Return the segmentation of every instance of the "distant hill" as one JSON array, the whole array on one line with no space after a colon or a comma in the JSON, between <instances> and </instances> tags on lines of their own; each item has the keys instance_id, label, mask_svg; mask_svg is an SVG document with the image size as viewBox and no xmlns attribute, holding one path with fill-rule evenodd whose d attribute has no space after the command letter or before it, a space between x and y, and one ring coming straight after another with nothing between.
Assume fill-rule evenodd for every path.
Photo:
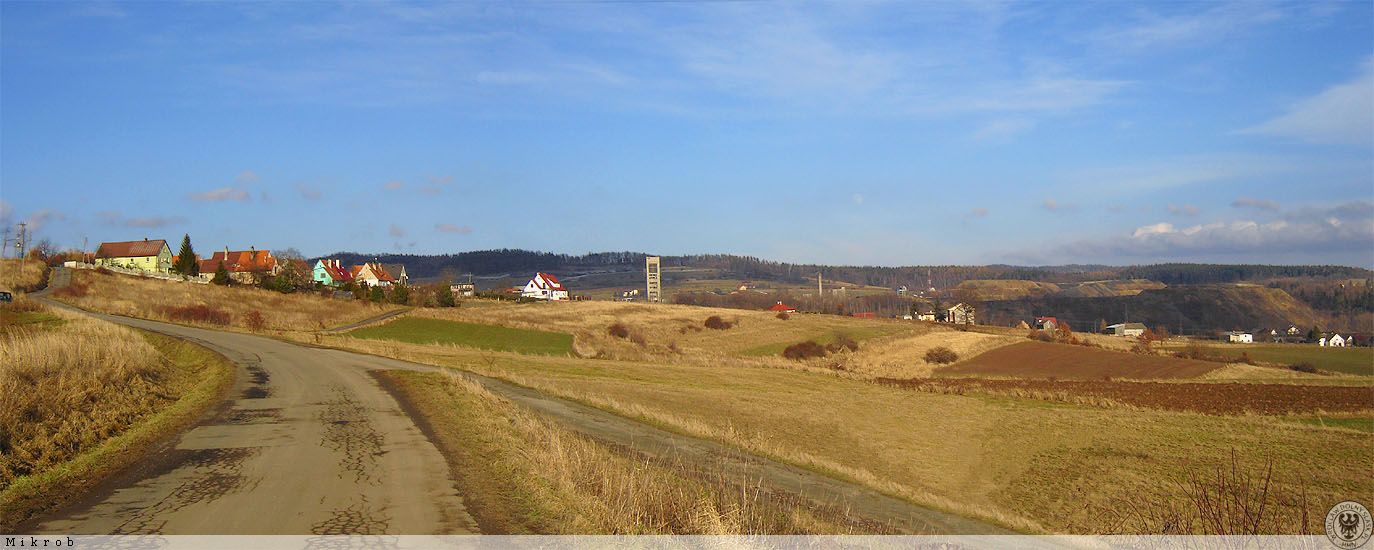
<instances>
[{"instance_id":1,"label":"distant hill","mask_svg":"<svg viewBox=\"0 0 1374 550\"><path fill-rule=\"evenodd\" d=\"M1323 322L1324 316L1280 289L1253 285L1192 285L1144 290L1134 296L1094 297L1079 297L1056 295L1025 299L983 302L980 317L993 324L1009 324L1015 320L1032 318L1036 316L1054 316L1069 323L1077 331L1093 331L1099 323L1140 322L1152 327L1163 326L1176 333L1195 334L1219 330L1287 327L1291 324L1306 328Z\"/></svg>"}]
</instances>

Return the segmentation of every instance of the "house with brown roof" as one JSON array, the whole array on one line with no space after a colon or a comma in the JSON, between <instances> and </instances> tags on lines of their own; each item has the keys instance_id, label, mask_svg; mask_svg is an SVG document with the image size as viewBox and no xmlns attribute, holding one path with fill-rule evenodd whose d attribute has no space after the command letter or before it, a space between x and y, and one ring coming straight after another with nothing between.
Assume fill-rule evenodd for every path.
<instances>
[{"instance_id":1,"label":"house with brown roof","mask_svg":"<svg viewBox=\"0 0 1374 550\"><path fill-rule=\"evenodd\" d=\"M150 240L146 238L142 241L102 242L95 253L94 264L99 267L114 267L161 273L170 273L173 254L164 239Z\"/></svg>"},{"instance_id":2,"label":"house with brown roof","mask_svg":"<svg viewBox=\"0 0 1374 550\"><path fill-rule=\"evenodd\" d=\"M198 268L201 274L213 275L222 263L231 279L237 282L245 284L256 284L262 277L275 276L280 273L281 267L276 259L269 250L257 250L253 246L248 250L230 251L227 247L223 250L214 252L210 257L199 260Z\"/></svg>"},{"instance_id":3,"label":"house with brown roof","mask_svg":"<svg viewBox=\"0 0 1374 550\"><path fill-rule=\"evenodd\" d=\"M376 262L370 262L359 265L356 265L351 268L351 273L355 282L369 286L389 287L398 283L397 279L389 272L383 264Z\"/></svg>"}]
</instances>

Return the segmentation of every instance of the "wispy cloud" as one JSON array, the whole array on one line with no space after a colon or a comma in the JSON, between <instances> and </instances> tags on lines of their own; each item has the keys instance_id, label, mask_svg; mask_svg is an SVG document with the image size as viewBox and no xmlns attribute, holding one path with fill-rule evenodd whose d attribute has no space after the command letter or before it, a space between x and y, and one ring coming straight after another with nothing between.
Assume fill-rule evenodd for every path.
<instances>
[{"instance_id":1,"label":"wispy cloud","mask_svg":"<svg viewBox=\"0 0 1374 550\"><path fill-rule=\"evenodd\" d=\"M1263 178L1296 171L1304 164L1280 157L1233 153L1218 153L1161 159L1133 164L1081 170L1063 177L1063 181L1078 190L1097 193L1134 194L1187 186Z\"/></svg>"},{"instance_id":2,"label":"wispy cloud","mask_svg":"<svg viewBox=\"0 0 1374 550\"><path fill-rule=\"evenodd\" d=\"M187 222L186 218L178 216L156 216L127 218L118 212L110 211L103 211L96 214L103 224L131 228L159 228L183 224Z\"/></svg>"},{"instance_id":3,"label":"wispy cloud","mask_svg":"<svg viewBox=\"0 0 1374 550\"><path fill-rule=\"evenodd\" d=\"M406 235L406 231L401 227L395 224L390 224L388 229L388 233L391 237L400 238L404 237Z\"/></svg>"},{"instance_id":4,"label":"wispy cloud","mask_svg":"<svg viewBox=\"0 0 1374 550\"><path fill-rule=\"evenodd\" d=\"M1034 120L1013 118L1014 119L997 119L985 123L976 130L971 136L974 141L983 142L995 142L1004 141L1031 130L1037 125Z\"/></svg>"},{"instance_id":5,"label":"wispy cloud","mask_svg":"<svg viewBox=\"0 0 1374 550\"><path fill-rule=\"evenodd\" d=\"M252 170L245 170L235 177L235 183L242 185L246 184L250 184L258 182L260 178L256 172Z\"/></svg>"},{"instance_id":6,"label":"wispy cloud","mask_svg":"<svg viewBox=\"0 0 1374 550\"><path fill-rule=\"evenodd\" d=\"M49 223L56 221L62 221L67 218L63 213L50 209L41 209L33 212L24 220L28 231L33 232L39 231L47 227Z\"/></svg>"},{"instance_id":7,"label":"wispy cloud","mask_svg":"<svg viewBox=\"0 0 1374 550\"><path fill-rule=\"evenodd\" d=\"M1264 2L1243 1L1239 2L1218 2L1209 5L1210 9L1163 15L1149 9L1138 9L1134 15L1110 26L1087 34L1087 41L1099 50L1121 53L1125 52L1136 53L1157 52L1161 50L1190 47L1222 41L1259 26L1279 21L1285 16L1280 6Z\"/></svg>"},{"instance_id":8,"label":"wispy cloud","mask_svg":"<svg viewBox=\"0 0 1374 550\"><path fill-rule=\"evenodd\" d=\"M1312 143L1368 146L1374 143L1374 56L1364 60L1361 74L1354 80L1330 87L1316 95L1297 102L1290 106L1285 114L1255 126L1241 130L1240 133L1271 136L1298 140Z\"/></svg>"},{"instance_id":9,"label":"wispy cloud","mask_svg":"<svg viewBox=\"0 0 1374 550\"><path fill-rule=\"evenodd\" d=\"M397 180L392 180L384 184L383 188L387 190L402 190L405 186L404 182Z\"/></svg>"},{"instance_id":10,"label":"wispy cloud","mask_svg":"<svg viewBox=\"0 0 1374 550\"><path fill-rule=\"evenodd\" d=\"M192 193L188 196L191 200L203 202L221 202L230 201L249 202L251 198L250 194L245 190L233 187L224 187L208 191L196 193Z\"/></svg>"},{"instance_id":11,"label":"wispy cloud","mask_svg":"<svg viewBox=\"0 0 1374 550\"><path fill-rule=\"evenodd\" d=\"M1070 212L1076 210L1076 205L1061 203L1054 199L1047 198L1040 205L1042 209L1054 213L1059 213Z\"/></svg>"},{"instance_id":12,"label":"wispy cloud","mask_svg":"<svg viewBox=\"0 0 1374 550\"><path fill-rule=\"evenodd\" d=\"M1264 211L1278 211L1280 207L1279 203L1271 200L1245 197L1241 197L1230 203L1233 208L1251 208Z\"/></svg>"},{"instance_id":13,"label":"wispy cloud","mask_svg":"<svg viewBox=\"0 0 1374 550\"><path fill-rule=\"evenodd\" d=\"M1196 205L1188 204L1177 205L1175 204L1171 204L1167 205L1168 212L1173 215L1191 217L1199 214L1199 209Z\"/></svg>"},{"instance_id":14,"label":"wispy cloud","mask_svg":"<svg viewBox=\"0 0 1374 550\"><path fill-rule=\"evenodd\" d=\"M448 223L440 223L435 225L435 230L441 233L462 234L464 235L472 233L473 229L469 226L465 226Z\"/></svg>"}]
</instances>

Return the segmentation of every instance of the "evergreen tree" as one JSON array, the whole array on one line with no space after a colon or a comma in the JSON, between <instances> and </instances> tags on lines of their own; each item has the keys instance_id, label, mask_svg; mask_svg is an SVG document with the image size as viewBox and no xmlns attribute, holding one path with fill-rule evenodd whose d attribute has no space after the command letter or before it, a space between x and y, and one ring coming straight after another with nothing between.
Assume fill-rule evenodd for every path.
<instances>
[{"instance_id":1,"label":"evergreen tree","mask_svg":"<svg viewBox=\"0 0 1374 550\"><path fill-rule=\"evenodd\" d=\"M225 286L230 285L230 278L229 273L223 263L223 261L220 261L211 281L214 284Z\"/></svg>"},{"instance_id":2,"label":"evergreen tree","mask_svg":"<svg viewBox=\"0 0 1374 550\"><path fill-rule=\"evenodd\" d=\"M188 234L184 234L177 260L173 267L173 271L179 274L191 276L190 275L199 275L199 266Z\"/></svg>"},{"instance_id":3,"label":"evergreen tree","mask_svg":"<svg viewBox=\"0 0 1374 550\"><path fill-rule=\"evenodd\" d=\"M384 291L378 286L374 286L370 288L369 299L374 302L381 302L384 297Z\"/></svg>"}]
</instances>

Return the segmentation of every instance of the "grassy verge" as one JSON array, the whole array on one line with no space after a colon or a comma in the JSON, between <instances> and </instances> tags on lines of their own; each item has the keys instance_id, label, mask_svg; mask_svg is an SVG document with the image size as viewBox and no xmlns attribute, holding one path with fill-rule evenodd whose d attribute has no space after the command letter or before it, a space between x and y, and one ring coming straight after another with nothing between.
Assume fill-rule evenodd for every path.
<instances>
[{"instance_id":1,"label":"grassy verge","mask_svg":"<svg viewBox=\"0 0 1374 550\"><path fill-rule=\"evenodd\" d=\"M1243 355L1256 362L1278 365L1289 365L1301 363L1308 363L1322 370L1339 373L1368 376L1374 376L1374 348L1338 348L1317 346L1316 344L1276 344L1272 343L1240 344L1214 343L1199 344L1195 342L1191 344L1201 345L1210 353L1236 361L1241 361ZM1187 345L1171 345L1164 348L1170 352L1184 349Z\"/></svg>"},{"instance_id":2,"label":"grassy verge","mask_svg":"<svg viewBox=\"0 0 1374 550\"><path fill-rule=\"evenodd\" d=\"M728 483L722 472L713 472L710 467L692 466L651 459L628 450L607 446L544 421L469 381L451 374L387 371L376 376L414 411L446 456L470 511L484 534L570 533L590 534L770 534L871 532L876 527L857 524L836 510L812 507L788 498Z\"/></svg>"},{"instance_id":3,"label":"grassy verge","mask_svg":"<svg viewBox=\"0 0 1374 550\"><path fill-rule=\"evenodd\" d=\"M1187 495L1175 491L1194 472L1230 462L1232 449L1240 450L1240 468L1258 468L1271 458L1284 489L1303 489L1311 498L1307 517L1323 518L1329 503L1374 491L1374 482L1364 475L1374 435L1309 425L1269 416L1211 416L1179 412L1103 408L1012 397L932 394L904 391L861 381L784 369L750 368L727 364L712 366L490 354L457 348L374 342L334 337L322 344L482 373L689 435L710 439L791 464L853 481L914 503L1028 532L1096 533L1111 530L1152 534L1161 528L1139 517L1120 523L1104 524L1121 505L1142 494L1153 499L1135 504L1143 508L1187 505ZM1291 522L1276 532L1298 532Z\"/></svg>"},{"instance_id":4,"label":"grassy verge","mask_svg":"<svg viewBox=\"0 0 1374 550\"><path fill-rule=\"evenodd\" d=\"M89 319L75 318L49 335L72 352L99 362L116 354L99 352L94 348L108 348L112 340L83 341L83 335L68 330L88 324L108 325L94 330L115 329L131 357L136 357L137 365L82 365L85 371L98 373L103 379L73 378L70 370L26 363L13 354L21 351L30 353L45 343L19 340L29 336L8 335L0 343L0 380L5 398L0 407L13 422L3 422L4 462L0 479L0 532L7 532L20 522L78 497L112 474L135 463L152 446L192 424L206 410L220 399L233 382L234 366L224 358L203 347L148 332L136 331ZM42 391L32 400L13 395L15 379L30 380ZM45 360L61 363L73 363L70 357L49 350Z\"/></svg>"},{"instance_id":5,"label":"grassy verge","mask_svg":"<svg viewBox=\"0 0 1374 550\"><path fill-rule=\"evenodd\" d=\"M496 351L506 351L542 355L567 355L572 353L573 338L570 334L425 318L406 317L382 324L350 331L347 335L358 338L380 340L389 340L419 344L447 344Z\"/></svg>"}]
</instances>

